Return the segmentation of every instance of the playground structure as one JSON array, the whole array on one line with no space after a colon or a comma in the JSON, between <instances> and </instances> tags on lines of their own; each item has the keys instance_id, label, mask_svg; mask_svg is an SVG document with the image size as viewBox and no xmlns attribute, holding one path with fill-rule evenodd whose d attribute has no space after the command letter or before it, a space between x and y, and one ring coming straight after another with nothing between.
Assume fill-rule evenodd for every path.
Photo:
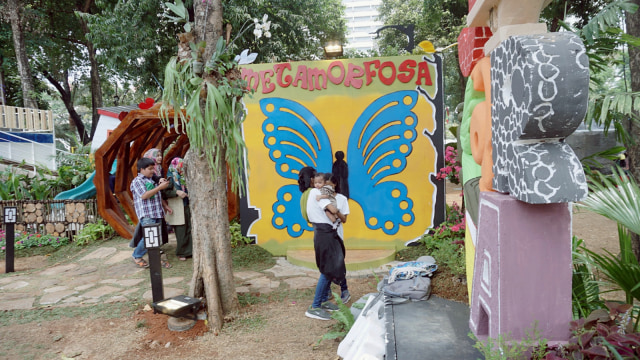
<instances>
[{"instance_id":1,"label":"playground structure","mask_svg":"<svg viewBox=\"0 0 640 360\"><path fill-rule=\"evenodd\" d=\"M94 178L96 173L94 170L84 182L75 188L65 191L59 193L55 196L54 200L74 200L87 199L95 197L96 193L96 188L94 184ZM114 162L111 169L110 174L115 176L117 162Z\"/></svg>"},{"instance_id":2,"label":"playground structure","mask_svg":"<svg viewBox=\"0 0 640 360\"><path fill-rule=\"evenodd\" d=\"M183 157L189 148L189 141L187 135L174 128L169 129L165 128L158 114L160 103L148 109L139 109L121 113L121 123L106 139L100 148L95 153L96 170L94 180L98 205L98 212L114 229L121 236L128 239L132 237L134 228L127 219L125 213L135 225L138 221L129 187L133 177L137 176L137 162L149 148L159 148L164 154L162 168L167 169L170 162L174 157ZM238 215L238 197L234 194L228 191L229 220ZM115 183L113 193L109 185L109 178L115 162ZM169 111L169 116L173 116L173 111Z\"/></svg>"}]
</instances>

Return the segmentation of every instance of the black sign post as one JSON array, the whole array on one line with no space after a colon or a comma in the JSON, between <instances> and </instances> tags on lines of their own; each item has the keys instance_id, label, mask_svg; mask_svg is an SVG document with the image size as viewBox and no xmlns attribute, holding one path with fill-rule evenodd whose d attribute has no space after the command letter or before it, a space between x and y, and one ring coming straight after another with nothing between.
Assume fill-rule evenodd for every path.
<instances>
[{"instance_id":1,"label":"black sign post","mask_svg":"<svg viewBox=\"0 0 640 360\"><path fill-rule=\"evenodd\" d=\"M14 272L14 262L15 232L14 225L17 220L17 207L4 207L5 240L6 244L5 246L6 254L6 268L5 273Z\"/></svg>"},{"instance_id":2,"label":"black sign post","mask_svg":"<svg viewBox=\"0 0 640 360\"><path fill-rule=\"evenodd\" d=\"M159 248L161 240L161 228L159 223L154 223L156 224L144 225L142 228L144 236L145 246L148 251L150 275L153 300L154 303L164 299L162 276L162 267Z\"/></svg>"}]
</instances>

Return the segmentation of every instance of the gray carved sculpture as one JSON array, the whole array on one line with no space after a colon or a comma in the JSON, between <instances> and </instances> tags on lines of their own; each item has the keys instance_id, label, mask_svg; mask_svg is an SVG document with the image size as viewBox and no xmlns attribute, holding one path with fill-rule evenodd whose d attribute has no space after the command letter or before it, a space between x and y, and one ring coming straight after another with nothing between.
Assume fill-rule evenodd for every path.
<instances>
[{"instance_id":1,"label":"gray carved sculpture","mask_svg":"<svg viewBox=\"0 0 640 360\"><path fill-rule=\"evenodd\" d=\"M491 75L492 121L494 189L527 203L538 204L581 201L587 194L587 186L583 168L575 153L564 141L582 122L587 111L589 78L588 61L583 43L575 34L562 32L510 37L491 52Z\"/></svg>"}]
</instances>

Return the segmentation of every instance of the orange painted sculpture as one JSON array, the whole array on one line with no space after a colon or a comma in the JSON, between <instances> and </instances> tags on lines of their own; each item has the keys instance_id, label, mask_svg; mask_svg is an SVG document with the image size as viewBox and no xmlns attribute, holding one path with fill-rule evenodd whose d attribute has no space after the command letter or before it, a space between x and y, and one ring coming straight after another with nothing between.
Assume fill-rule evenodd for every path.
<instances>
[{"instance_id":1,"label":"orange painted sculpture","mask_svg":"<svg viewBox=\"0 0 640 360\"><path fill-rule=\"evenodd\" d=\"M107 138L103 145L95 152L96 173L94 181L97 192L98 212L119 235L127 239L132 237L135 225L138 221L129 187L132 180L137 174L136 163L149 148L157 148L164 152L162 168L166 169L171 160L175 157L183 157L189 148L189 141L187 135L173 128L167 130L163 125L158 113L161 104L156 104L146 109L134 110L127 113L122 113L120 117L121 123ZM228 211L230 220L239 215L239 201L238 196L228 191ZM113 192L109 185L110 170L114 161L118 161ZM132 226L127 219L125 212L134 224ZM173 117L173 110L168 114Z\"/></svg>"}]
</instances>

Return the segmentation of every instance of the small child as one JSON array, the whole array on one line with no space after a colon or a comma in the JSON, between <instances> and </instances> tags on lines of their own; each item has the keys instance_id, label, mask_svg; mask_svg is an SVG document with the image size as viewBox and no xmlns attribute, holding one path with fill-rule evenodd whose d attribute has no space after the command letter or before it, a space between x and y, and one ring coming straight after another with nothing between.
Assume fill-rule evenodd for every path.
<instances>
[{"instance_id":1,"label":"small child","mask_svg":"<svg viewBox=\"0 0 640 360\"><path fill-rule=\"evenodd\" d=\"M314 179L314 187L320 190L322 195L316 196L316 201L323 199L329 199L330 203L337 209L337 204L335 196L336 192L334 186L336 185L331 182L329 173L318 173ZM335 223L337 219L336 215L325 209L325 212L327 216L332 223Z\"/></svg>"}]
</instances>

